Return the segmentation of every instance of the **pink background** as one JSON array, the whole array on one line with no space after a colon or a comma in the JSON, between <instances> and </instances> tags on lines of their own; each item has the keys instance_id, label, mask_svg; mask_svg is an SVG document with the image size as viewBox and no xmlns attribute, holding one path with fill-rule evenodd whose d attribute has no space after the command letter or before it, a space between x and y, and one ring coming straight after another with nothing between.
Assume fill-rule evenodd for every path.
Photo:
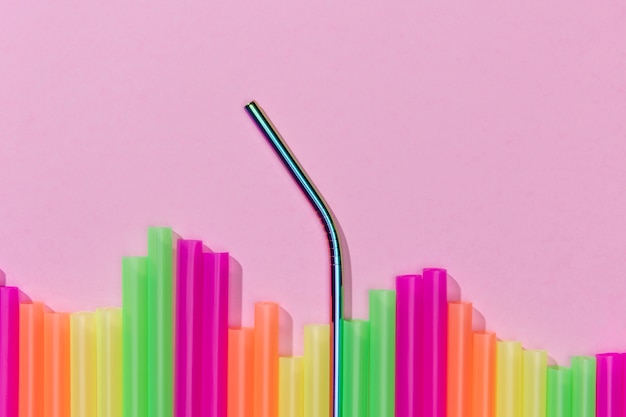
<instances>
[{"instance_id":1,"label":"pink background","mask_svg":"<svg viewBox=\"0 0 626 417\"><path fill-rule=\"evenodd\" d=\"M254 98L267 110L335 211L348 238L353 274L353 317L366 317L368 288L392 288L394 274L414 272L425 266L445 266L500 337L520 339L527 348L546 348L561 364L568 355L626 348L626 116L626 6L621 2L535 2L515 5L492 2L384 5L364 2L260 2L244 5L234 2L59 2L44 5L0 3L0 264L10 282L61 311L120 304L120 257L144 254L148 225L170 225L183 237L202 238L214 250L229 250L243 267L244 324L250 324L253 301L278 300L294 319L295 353L301 352L302 324L327 321L327 253L325 237L318 220L241 108Z\"/></svg>"}]
</instances>

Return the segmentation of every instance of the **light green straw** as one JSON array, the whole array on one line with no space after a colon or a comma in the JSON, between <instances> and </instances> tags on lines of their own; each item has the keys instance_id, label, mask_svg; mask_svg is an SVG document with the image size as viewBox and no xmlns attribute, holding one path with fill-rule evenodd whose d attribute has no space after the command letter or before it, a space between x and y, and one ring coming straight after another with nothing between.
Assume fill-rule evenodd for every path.
<instances>
[{"instance_id":1,"label":"light green straw","mask_svg":"<svg viewBox=\"0 0 626 417\"><path fill-rule=\"evenodd\" d=\"M547 417L572 417L572 373L569 367L548 367L547 372Z\"/></svg>"},{"instance_id":2,"label":"light green straw","mask_svg":"<svg viewBox=\"0 0 626 417\"><path fill-rule=\"evenodd\" d=\"M343 320L344 343L343 358L343 408L343 417L362 417L368 415L368 403L369 385L368 381L369 357L369 322L362 320Z\"/></svg>"},{"instance_id":3,"label":"light green straw","mask_svg":"<svg viewBox=\"0 0 626 417\"><path fill-rule=\"evenodd\" d=\"M395 413L395 344L396 330L396 292L392 290L369 290L369 297L370 347L369 375L369 416L394 417Z\"/></svg>"},{"instance_id":4,"label":"light green straw","mask_svg":"<svg viewBox=\"0 0 626 417\"><path fill-rule=\"evenodd\" d=\"M596 361L595 357L587 356L579 356L571 358L572 376L572 417L596 417Z\"/></svg>"},{"instance_id":5,"label":"light green straw","mask_svg":"<svg viewBox=\"0 0 626 417\"><path fill-rule=\"evenodd\" d=\"M173 280L173 234L171 228L162 228L150 227L148 231L148 272L147 298L148 376L148 415L155 417L173 417L173 318L172 314L173 304Z\"/></svg>"},{"instance_id":6,"label":"light green straw","mask_svg":"<svg viewBox=\"0 0 626 417\"><path fill-rule=\"evenodd\" d=\"M148 348L147 329L148 325L147 314L147 257L124 257L122 265L122 329L123 393L123 416L144 417L149 417L147 404L148 368L147 352Z\"/></svg>"}]
</instances>

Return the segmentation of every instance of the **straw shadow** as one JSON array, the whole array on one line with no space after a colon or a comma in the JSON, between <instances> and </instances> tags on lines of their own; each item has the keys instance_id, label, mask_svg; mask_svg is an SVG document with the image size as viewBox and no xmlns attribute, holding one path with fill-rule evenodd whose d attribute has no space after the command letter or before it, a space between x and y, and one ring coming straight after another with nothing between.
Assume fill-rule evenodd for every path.
<instances>
[{"instance_id":1,"label":"straw shadow","mask_svg":"<svg viewBox=\"0 0 626 417\"><path fill-rule=\"evenodd\" d=\"M241 264L233 257L229 255L229 286L228 315L229 327L233 327L237 328L242 326L242 301L243 279L242 281L243 273Z\"/></svg>"},{"instance_id":2,"label":"straw shadow","mask_svg":"<svg viewBox=\"0 0 626 417\"><path fill-rule=\"evenodd\" d=\"M457 281L452 275L448 273L447 276L447 300L450 302L461 302L461 287Z\"/></svg>"},{"instance_id":3,"label":"straw shadow","mask_svg":"<svg viewBox=\"0 0 626 417\"><path fill-rule=\"evenodd\" d=\"M279 309L279 356L293 356L293 319L289 312L281 306Z\"/></svg>"},{"instance_id":4,"label":"straw shadow","mask_svg":"<svg viewBox=\"0 0 626 417\"><path fill-rule=\"evenodd\" d=\"M472 317L472 327L473 331L486 331L486 320L484 316L479 310L474 307L473 306Z\"/></svg>"}]
</instances>

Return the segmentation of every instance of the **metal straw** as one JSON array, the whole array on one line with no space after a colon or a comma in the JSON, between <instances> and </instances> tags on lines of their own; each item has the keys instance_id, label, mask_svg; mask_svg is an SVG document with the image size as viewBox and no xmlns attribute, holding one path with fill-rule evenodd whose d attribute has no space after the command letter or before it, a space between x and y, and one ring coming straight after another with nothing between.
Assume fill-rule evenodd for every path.
<instances>
[{"instance_id":1,"label":"metal straw","mask_svg":"<svg viewBox=\"0 0 626 417\"><path fill-rule=\"evenodd\" d=\"M341 411L342 391L341 393L342 378L341 374L343 337L341 323L343 316L342 261L340 240L336 220L322 196L311 181L267 116L253 100L245 108L248 113L265 137L319 216L327 233L330 252L331 280L331 312L330 316L332 332L331 339L330 365L331 369L330 383L331 389L331 417L341 417Z\"/></svg>"}]
</instances>

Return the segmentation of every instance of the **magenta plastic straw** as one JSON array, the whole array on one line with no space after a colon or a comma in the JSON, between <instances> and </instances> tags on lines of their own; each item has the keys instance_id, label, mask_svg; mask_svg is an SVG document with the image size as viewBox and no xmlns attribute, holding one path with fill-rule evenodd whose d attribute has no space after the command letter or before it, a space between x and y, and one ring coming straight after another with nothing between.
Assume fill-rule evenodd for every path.
<instances>
[{"instance_id":1,"label":"magenta plastic straw","mask_svg":"<svg viewBox=\"0 0 626 417\"><path fill-rule=\"evenodd\" d=\"M396 277L396 365L395 382L396 387L395 400L396 417L420 417L418 406L420 401L420 394L418 376L420 371L418 360L419 336L421 329L419 316L422 296L422 277L418 275L405 275Z\"/></svg>"},{"instance_id":2,"label":"magenta plastic straw","mask_svg":"<svg viewBox=\"0 0 626 417\"><path fill-rule=\"evenodd\" d=\"M195 240L177 240L177 273L176 280L175 355L175 378L174 417L196 417L200 415L201 377L202 345L202 311L203 249L202 242Z\"/></svg>"},{"instance_id":3,"label":"magenta plastic straw","mask_svg":"<svg viewBox=\"0 0 626 417\"><path fill-rule=\"evenodd\" d=\"M228 321L229 253L203 253L203 283L204 289L203 308L202 368L202 384L201 403L202 410L200 417L227 417L228 334Z\"/></svg>"},{"instance_id":4,"label":"magenta plastic straw","mask_svg":"<svg viewBox=\"0 0 626 417\"><path fill-rule=\"evenodd\" d=\"M5 417L18 417L19 409L19 303L20 296L19 289L15 287L0 287L0 416Z\"/></svg>"},{"instance_id":5,"label":"magenta plastic straw","mask_svg":"<svg viewBox=\"0 0 626 417\"><path fill-rule=\"evenodd\" d=\"M596 355L597 364L596 367L596 417L624 417L624 355L617 353L604 353Z\"/></svg>"},{"instance_id":6,"label":"magenta plastic straw","mask_svg":"<svg viewBox=\"0 0 626 417\"><path fill-rule=\"evenodd\" d=\"M429 268L423 270L423 283L422 324L421 343L419 363L422 367L422 378L420 391L422 396L420 417L446 417L447 399L446 395L447 385L447 336L448 330L447 273L445 269Z\"/></svg>"}]
</instances>

